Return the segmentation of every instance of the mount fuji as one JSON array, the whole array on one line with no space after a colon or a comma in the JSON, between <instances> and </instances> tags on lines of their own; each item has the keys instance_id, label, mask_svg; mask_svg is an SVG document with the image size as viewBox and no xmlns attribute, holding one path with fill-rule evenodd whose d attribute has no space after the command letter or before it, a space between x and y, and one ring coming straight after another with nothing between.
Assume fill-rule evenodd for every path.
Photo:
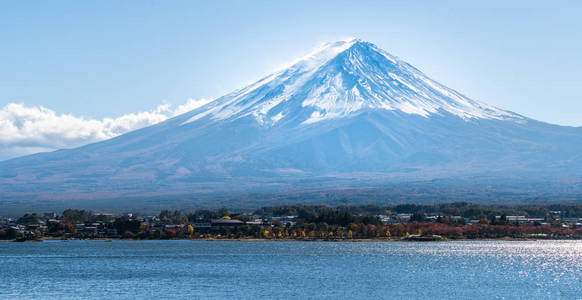
<instances>
[{"instance_id":1,"label":"mount fuji","mask_svg":"<svg viewBox=\"0 0 582 300\"><path fill-rule=\"evenodd\" d=\"M328 43L284 69L201 107L161 123L108 140L78 148L38 154L0 162L0 198L7 201L11 199L96 199L155 196L159 197L280 188L296 189L344 185L354 187L399 182L449 180L469 183L481 180L509 183L560 183L563 189L579 195L582 190L582 128L557 126L541 122L473 100L433 80L414 67L368 42L355 39Z\"/></svg>"}]
</instances>

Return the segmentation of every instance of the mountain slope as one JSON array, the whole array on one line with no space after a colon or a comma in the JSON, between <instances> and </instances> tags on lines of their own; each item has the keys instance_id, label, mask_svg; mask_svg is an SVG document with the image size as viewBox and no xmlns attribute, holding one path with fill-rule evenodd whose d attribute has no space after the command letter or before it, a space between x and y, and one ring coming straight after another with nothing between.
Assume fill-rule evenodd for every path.
<instances>
[{"instance_id":1,"label":"mountain slope","mask_svg":"<svg viewBox=\"0 0 582 300\"><path fill-rule=\"evenodd\" d=\"M0 187L3 197L61 198L114 197L127 195L184 193L236 189L246 185L256 185L290 183L297 186L324 178L332 182L338 178L351 178L366 182L388 182L392 180L427 180L452 177L481 176L538 180L582 180L582 129L546 124L472 100L434 81L415 68L369 43L358 40L329 43L285 69L222 97L202 107L156 125L129 133L113 139L79 148L29 156L0 163Z\"/></svg>"}]
</instances>

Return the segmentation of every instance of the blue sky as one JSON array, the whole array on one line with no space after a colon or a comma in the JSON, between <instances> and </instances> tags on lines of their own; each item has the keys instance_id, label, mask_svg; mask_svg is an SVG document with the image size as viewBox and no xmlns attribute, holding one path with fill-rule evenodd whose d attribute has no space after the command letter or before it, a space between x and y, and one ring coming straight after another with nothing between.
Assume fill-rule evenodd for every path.
<instances>
[{"instance_id":1,"label":"blue sky","mask_svg":"<svg viewBox=\"0 0 582 300\"><path fill-rule=\"evenodd\" d=\"M199 1L14 1L3 3L0 12L0 108L16 103L30 109L44 107L57 115L66 114L86 119L116 118L139 112L151 112L161 104L168 104L175 108L191 99L218 97L270 73L287 62L301 56L320 43L350 36L369 41L412 64L436 80L477 100L547 122L582 127L582 88L580 72L582 68L582 1L403 1Z\"/></svg>"}]
</instances>

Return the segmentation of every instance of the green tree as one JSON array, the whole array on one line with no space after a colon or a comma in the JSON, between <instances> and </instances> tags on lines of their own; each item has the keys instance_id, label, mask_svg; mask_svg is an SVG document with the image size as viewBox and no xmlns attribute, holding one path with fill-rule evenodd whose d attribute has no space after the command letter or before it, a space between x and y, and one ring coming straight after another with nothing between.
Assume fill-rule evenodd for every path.
<instances>
[{"instance_id":1,"label":"green tree","mask_svg":"<svg viewBox=\"0 0 582 300\"><path fill-rule=\"evenodd\" d=\"M73 223L85 223L90 221L92 214L84 210L72 209L68 209L64 211L63 212L63 218L67 221Z\"/></svg>"},{"instance_id":2,"label":"green tree","mask_svg":"<svg viewBox=\"0 0 582 300\"><path fill-rule=\"evenodd\" d=\"M421 212L414 212L410 219L411 222L420 222L418 223L426 222L427 220L427 218L425 214Z\"/></svg>"}]
</instances>

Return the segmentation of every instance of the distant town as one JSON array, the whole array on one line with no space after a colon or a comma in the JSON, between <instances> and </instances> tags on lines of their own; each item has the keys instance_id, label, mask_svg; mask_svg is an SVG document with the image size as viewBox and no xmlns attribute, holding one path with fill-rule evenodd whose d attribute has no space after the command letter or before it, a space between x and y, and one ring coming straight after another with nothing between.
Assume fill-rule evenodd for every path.
<instances>
[{"instance_id":1,"label":"distant town","mask_svg":"<svg viewBox=\"0 0 582 300\"><path fill-rule=\"evenodd\" d=\"M408 204L382 207L378 206L341 206L337 207L297 205L265 207L252 212L231 212L226 208L215 210L198 210L190 212L164 210L156 214L140 214L128 212L119 214L68 209L59 214L54 212L26 214L18 218L0 217L0 240L25 241L39 241L47 239L133 239L137 240L158 239L213 239L316 240L338 241L345 240L400 240L429 241L467 239L582 239L582 205L576 204L531 205L519 206L488 206L457 202L433 205L418 205Z\"/></svg>"}]
</instances>

